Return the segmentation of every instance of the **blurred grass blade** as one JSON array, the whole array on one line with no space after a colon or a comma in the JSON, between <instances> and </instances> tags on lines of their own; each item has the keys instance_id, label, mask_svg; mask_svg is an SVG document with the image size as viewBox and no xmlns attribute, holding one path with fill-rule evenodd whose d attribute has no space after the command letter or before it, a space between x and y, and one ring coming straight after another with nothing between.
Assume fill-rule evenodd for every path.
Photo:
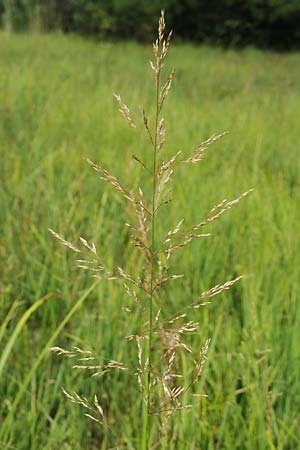
<instances>
[{"instance_id":1,"label":"blurred grass blade","mask_svg":"<svg viewBox=\"0 0 300 450\"><path fill-rule=\"evenodd\" d=\"M3 322L0 327L0 343L2 339L6 330L7 326L13 315L16 309L21 303L16 300L12 303L12 304Z\"/></svg>"},{"instance_id":2,"label":"blurred grass blade","mask_svg":"<svg viewBox=\"0 0 300 450\"><path fill-rule=\"evenodd\" d=\"M2 438L7 435L8 430L7 426L12 417L26 390L35 372L41 363L55 340L59 334L75 313L80 307L84 301L93 290L99 282L98 279L90 288L85 291L58 326L53 333L39 354L35 362L28 373L23 381L20 385L19 389L7 415L1 426L0 433L0 437Z\"/></svg>"},{"instance_id":3,"label":"blurred grass blade","mask_svg":"<svg viewBox=\"0 0 300 450\"><path fill-rule=\"evenodd\" d=\"M23 327L29 318L44 302L50 298L54 294L48 294L39 300L35 302L31 307L26 310L18 322L12 333L1 355L0 362L0 378L5 365L10 353L17 338ZM17 305L15 301L9 311L5 320L1 327L1 332L3 333L7 325L9 319L12 315ZM1 335L0 333L0 339Z\"/></svg>"}]
</instances>

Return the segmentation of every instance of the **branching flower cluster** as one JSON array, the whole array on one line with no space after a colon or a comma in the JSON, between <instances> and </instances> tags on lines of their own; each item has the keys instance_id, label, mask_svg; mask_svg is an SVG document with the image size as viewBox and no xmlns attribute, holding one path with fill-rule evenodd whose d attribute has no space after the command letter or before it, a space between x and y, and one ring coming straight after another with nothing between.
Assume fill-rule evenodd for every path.
<instances>
[{"instance_id":1,"label":"branching flower cluster","mask_svg":"<svg viewBox=\"0 0 300 450\"><path fill-rule=\"evenodd\" d=\"M76 348L71 352L54 346L53 351L59 355L79 359L74 369L92 372L93 376L102 376L113 370L133 372L137 379L137 385L142 395L144 404L143 449L148 449L154 444L150 442L149 432L151 416L159 415L161 424L160 437L167 433L171 416L178 411L192 407L185 401L187 391L191 391L191 395L201 396L206 394L193 394L193 387L200 379L207 357L210 342L207 338L198 353L191 348L189 336L197 331L199 324L189 317L193 310L209 304L212 297L227 290L244 277L239 276L202 292L173 317L168 317L166 310L165 290L160 288L184 276L181 274L172 274L167 266L171 261L172 255L196 239L210 237L210 233L201 231L208 225L217 220L251 191L246 192L231 201L224 200L212 209L206 218L195 225L184 229L183 218L170 230L166 232L162 242L158 242L156 230L157 224L157 213L162 205L169 203L169 188L175 167L179 164L196 164L204 159L206 148L227 134L217 134L199 144L191 154L181 159L181 151L165 162L161 156L164 145L166 132L164 119L162 115L163 107L171 88L174 75L174 70L162 81L164 63L169 50L172 32L165 36L164 12L162 10L158 27L158 37L153 46L154 59L149 62L154 75L156 95L154 124L151 123L144 109L142 115L142 122L152 150L152 162L150 168L139 156L133 155L133 158L148 175L152 186L149 199L140 187L135 194L126 188L106 169L87 159L91 167L122 196L131 206L132 214L131 223L125 223L131 234L131 244L141 252L144 267L137 274L131 274L123 267L108 268L99 256L95 245L80 237L80 244L73 244L52 230L51 232L61 243L82 256L77 261L78 267L92 272L93 276L103 279L120 280L130 303L122 308L128 314L138 313L141 318L134 335L126 336L128 341L136 343L137 353L137 363L135 368L126 363L113 361L95 363L96 356L89 352ZM74 403L79 403L89 411L85 414L101 424L105 423L105 414L96 397L93 404L76 394L71 394L64 390L65 395ZM123 101L120 95L114 94L124 118L132 128L138 129L132 118L129 108ZM181 352L185 353L190 365L187 380L182 365Z\"/></svg>"}]
</instances>

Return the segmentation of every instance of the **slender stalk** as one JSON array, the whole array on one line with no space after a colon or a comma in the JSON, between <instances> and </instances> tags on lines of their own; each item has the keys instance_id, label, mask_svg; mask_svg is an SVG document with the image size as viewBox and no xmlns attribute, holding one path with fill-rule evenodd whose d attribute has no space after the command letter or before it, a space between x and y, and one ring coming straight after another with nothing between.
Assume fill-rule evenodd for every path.
<instances>
[{"instance_id":1,"label":"slender stalk","mask_svg":"<svg viewBox=\"0 0 300 450\"><path fill-rule=\"evenodd\" d=\"M156 75L156 103L155 126L154 134L153 157L153 170L152 193L151 222L151 274L150 287L149 310L149 328L148 365L147 394L147 415L151 416L151 384L152 362L152 343L153 331L152 333L153 325L153 306L154 290L155 268L155 218L156 214L155 205L155 200L157 180L157 159L158 147L157 143L158 139L159 107L160 83L160 68ZM146 427L147 445L148 450L150 447L150 421L148 418Z\"/></svg>"},{"instance_id":2,"label":"slender stalk","mask_svg":"<svg viewBox=\"0 0 300 450\"><path fill-rule=\"evenodd\" d=\"M146 450L148 449L148 445L149 437L148 439L149 434L148 429L148 406L144 400L143 402L143 413L142 411L143 416L143 420L142 439L142 450ZM146 374L147 379L148 378L148 374ZM148 383L148 381L146 378L146 383Z\"/></svg>"}]
</instances>

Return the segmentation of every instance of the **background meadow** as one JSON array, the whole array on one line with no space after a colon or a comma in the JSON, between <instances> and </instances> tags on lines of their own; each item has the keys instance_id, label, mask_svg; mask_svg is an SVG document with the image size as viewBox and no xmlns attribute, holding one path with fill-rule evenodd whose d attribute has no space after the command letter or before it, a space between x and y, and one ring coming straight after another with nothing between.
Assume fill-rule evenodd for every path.
<instances>
[{"instance_id":1,"label":"background meadow","mask_svg":"<svg viewBox=\"0 0 300 450\"><path fill-rule=\"evenodd\" d=\"M148 63L152 48L132 43L98 43L60 34L42 35L9 35L2 33L0 37L0 145L1 165L0 186L1 348L7 352L0 368L0 449L78 449L139 448L140 404L136 394L137 386L126 383L126 376L115 374L103 379L90 379L87 374L72 371L71 364L44 351L52 336L54 345L92 349L105 358L136 358L135 350L122 338L132 332L132 317L121 310L127 300L120 285L103 281L89 294L82 305L55 335L55 331L79 298L93 282L91 276L76 269L74 256L52 239L47 229L51 227L72 241L79 235L95 242L100 253L110 265L119 265L131 272L136 263L124 224L127 220L123 202L108 185L100 181L83 158L88 157L106 167L131 189L138 189L143 175L131 154L148 155L150 151L142 124L141 111L144 106L152 114L153 84ZM243 273L253 275L227 293L213 299L211 305L197 311L200 324L199 349L208 336L212 341L199 391L208 394L192 412L176 415L180 429L169 449L292 450L299 448L300 395L298 386L300 354L300 311L298 305L300 270L299 241L299 177L300 57L298 53L283 54L247 49L238 51L176 43L170 51L168 66L176 69L174 86L166 104L166 158L181 150L185 155L212 134L228 130L229 134L207 150L206 159L193 167L177 166L171 207L161 214L161 223L167 231L182 217L188 225L205 218L212 206L225 198L230 199L253 186L256 190L209 229L213 236L195 244L177 256L178 269L190 275L173 283L169 298L169 312L176 311L203 290ZM108 418L116 417L122 425L122 438L115 438L84 417L82 410L65 399L60 389L61 385L91 397L95 392L106 408ZM118 112L112 92L121 93L139 127L132 131ZM19 320L29 307L49 293L42 305L20 326L19 333L8 348Z\"/></svg>"}]
</instances>

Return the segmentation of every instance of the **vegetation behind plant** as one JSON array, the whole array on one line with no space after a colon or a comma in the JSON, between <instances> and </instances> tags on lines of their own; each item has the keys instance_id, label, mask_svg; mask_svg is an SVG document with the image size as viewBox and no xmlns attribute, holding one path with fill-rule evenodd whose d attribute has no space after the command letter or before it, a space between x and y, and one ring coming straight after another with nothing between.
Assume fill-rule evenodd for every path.
<instances>
[{"instance_id":1,"label":"vegetation behind plant","mask_svg":"<svg viewBox=\"0 0 300 450\"><path fill-rule=\"evenodd\" d=\"M300 4L298 0L221 0L154 0L150 1L130 0L0 0L0 15L2 26L6 29L23 30L27 29L36 30L59 30L93 36L99 38L132 39L148 42L154 39L155 20L161 8L166 8L167 20L171 28L176 30L176 37L186 41L211 43L226 46L254 46L266 48L291 49L300 48L300 34L299 30L300 12Z\"/></svg>"},{"instance_id":2,"label":"vegetation behind plant","mask_svg":"<svg viewBox=\"0 0 300 450\"><path fill-rule=\"evenodd\" d=\"M1 35L0 42L1 67L0 82L0 115L1 188L0 193L1 317L11 316L0 328L1 348L9 349L0 374L1 418L0 436L1 448L64 449L108 448L101 431L82 415L81 409L67 403L60 393L61 384L90 398L96 392L110 421L115 411L122 422L123 445L134 448L140 425L140 402L135 397L136 385L127 384L116 374L103 384L73 372L70 365L48 356L48 347L58 343L66 347L90 348L105 357L122 361L129 344L122 344L124 333L132 334L132 320L126 312L119 313L126 297L115 283L101 283L85 298L91 278L74 267L74 257L52 240L47 230L49 226L74 241L79 234L95 242L102 255L109 255L109 263L134 269L135 262L124 225L126 218L119 196L108 197L107 186L94 177L83 158L99 160L130 188L139 187L141 179L132 155L138 148L144 155L150 148L117 114L113 91L127 93L125 102L138 108L131 111L135 119L144 105L152 116L153 89L145 61L151 56L151 48L127 43L99 44L61 35ZM221 130L231 130L228 135L208 149L205 163L191 169L188 178L184 169L178 171L174 192L177 206L164 216L166 230L181 216L186 218L186 223L194 223L223 198L232 199L240 192L255 185L255 192L241 205L211 228L212 238L198 242L179 258L180 268L192 275L188 280L177 280L170 297L170 314L177 311L186 299L226 279L245 272L254 276L199 311L199 349L206 337L211 337L209 359L204 369L199 390L209 396L187 415L178 417L181 423L176 450L191 448L232 449L297 449L300 402L298 385L299 369L299 255L297 244L299 225L299 176L298 125L300 98L298 78L300 63L299 54L281 55L250 50L237 52L177 44L170 52L166 69L176 67L176 78L165 109L167 128L166 145L171 157L178 149L188 153L202 140ZM51 293L27 321L23 320L13 346L7 347L25 310ZM128 355L135 364L135 351Z\"/></svg>"}]
</instances>

